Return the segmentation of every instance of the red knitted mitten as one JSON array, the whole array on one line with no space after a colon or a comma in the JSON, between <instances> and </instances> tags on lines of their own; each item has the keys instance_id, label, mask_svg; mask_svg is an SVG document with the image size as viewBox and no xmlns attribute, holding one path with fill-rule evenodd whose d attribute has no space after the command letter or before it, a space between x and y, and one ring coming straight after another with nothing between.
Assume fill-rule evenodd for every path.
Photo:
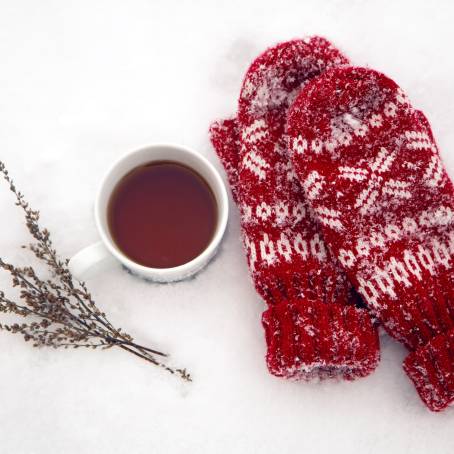
<instances>
[{"instance_id":1,"label":"red knitted mitten","mask_svg":"<svg viewBox=\"0 0 454 454\"><path fill-rule=\"evenodd\" d=\"M422 112L414 109L398 86L384 75L370 69L345 67L331 70L307 85L295 102L289 114L289 143L295 168L308 200L322 227L325 240L370 308L378 315L388 332L412 351L404 362L404 369L413 381L422 399L431 410L441 410L454 400L454 297L453 286L454 222L454 197L453 186L442 165L429 123Z\"/></svg>"},{"instance_id":2,"label":"red knitted mitten","mask_svg":"<svg viewBox=\"0 0 454 454\"><path fill-rule=\"evenodd\" d=\"M268 347L267 364L272 374L289 378L308 379L314 377L340 376L351 379L366 375L376 368L379 357L377 333L367 312L354 306L351 285L330 256L307 208L287 154L285 127L287 109L302 85L331 66L346 63L346 59L323 38L286 42L268 50L252 64L245 78L239 103L238 119L215 123L211 129L211 139L226 170L235 200L240 209L243 237L252 278L256 288L269 307L262 317Z\"/></svg>"}]
</instances>

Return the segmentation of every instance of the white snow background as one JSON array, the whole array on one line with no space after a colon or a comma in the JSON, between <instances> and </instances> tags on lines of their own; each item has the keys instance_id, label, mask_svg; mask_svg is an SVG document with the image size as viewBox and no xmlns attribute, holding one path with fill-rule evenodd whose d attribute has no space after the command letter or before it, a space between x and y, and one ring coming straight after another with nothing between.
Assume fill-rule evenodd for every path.
<instances>
[{"instance_id":1,"label":"white snow background","mask_svg":"<svg viewBox=\"0 0 454 454\"><path fill-rule=\"evenodd\" d=\"M222 170L209 142L207 130L211 120L233 113L244 73L254 56L281 40L321 33L342 49L355 64L372 66L395 79L430 119L448 169L454 178L454 3L447 1L237 1L77 0L0 0L0 156L33 206L42 211L42 222L51 230L56 247L65 258L98 239L92 214L94 193L106 168L123 153L154 142L171 141L196 149ZM360 381L311 384L284 381L268 375L264 360L265 347L260 319L263 304L251 285L240 242L238 214L233 206L228 231L217 259L193 280L170 285L153 285L132 277L117 267L87 282L98 303L116 323L135 336L137 340L172 353L172 363L189 368L195 381L188 385L122 351L75 351L35 350L19 337L0 332L0 454L45 453L320 453L452 453L454 449L454 408L436 415L425 408L401 367L405 349L383 334L381 364L375 373ZM28 255L18 247L29 240L19 211L4 184L0 190L0 255L26 265ZM8 281L1 275L0 286L5 287Z\"/></svg>"}]
</instances>

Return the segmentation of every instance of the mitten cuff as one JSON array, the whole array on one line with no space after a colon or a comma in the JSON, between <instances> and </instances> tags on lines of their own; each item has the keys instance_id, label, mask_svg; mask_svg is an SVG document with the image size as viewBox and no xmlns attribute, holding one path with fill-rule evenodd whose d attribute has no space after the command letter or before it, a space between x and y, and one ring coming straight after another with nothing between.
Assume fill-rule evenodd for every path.
<instances>
[{"instance_id":1,"label":"mitten cuff","mask_svg":"<svg viewBox=\"0 0 454 454\"><path fill-rule=\"evenodd\" d=\"M446 333L440 334L432 339L426 344L408 355L403 364L404 370L414 383L417 390L421 398L430 410L435 411L441 411L454 401L454 328Z\"/></svg>"},{"instance_id":2,"label":"mitten cuff","mask_svg":"<svg viewBox=\"0 0 454 454\"><path fill-rule=\"evenodd\" d=\"M365 310L352 306L344 306L314 301L299 300L292 302L283 301L263 312L262 321L265 331L267 347L267 363L269 371L274 375L289 378L308 380L319 378L340 377L351 380L368 375L376 368L379 360L379 343L377 331L369 315Z\"/></svg>"}]
</instances>

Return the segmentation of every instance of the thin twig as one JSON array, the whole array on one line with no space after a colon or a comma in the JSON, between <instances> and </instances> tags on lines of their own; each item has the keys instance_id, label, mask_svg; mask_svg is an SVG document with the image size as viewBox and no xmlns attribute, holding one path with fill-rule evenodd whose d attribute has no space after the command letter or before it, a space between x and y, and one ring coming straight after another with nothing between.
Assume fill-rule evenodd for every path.
<instances>
[{"instance_id":1,"label":"thin twig","mask_svg":"<svg viewBox=\"0 0 454 454\"><path fill-rule=\"evenodd\" d=\"M26 341L32 341L35 347L46 346L50 347L106 349L117 347L171 373L179 376L186 381L192 381L190 374L184 369L174 368L158 360L156 356L166 358L167 354L156 349L137 344L131 336L119 328L115 328L104 313L96 305L84 282L79 282L74 279L68 267L68 260L60 260L52 244L49 231L39 226L39 212L31 208L21 192L17 190L4 165L0 160L0 172L8 184L16 199L16 205L22 209L27 227L35 242L28 247L38 260L46 264L54 277L46 281L40 278L32 266L21 268L6 262L0 258L0 267L10 274L13 287L20 287L19 302L10 299L0 290L0 313L12 313L25 319L25 323L0 324L0 329L22 335Z\"/></svg>"}]
</instances>

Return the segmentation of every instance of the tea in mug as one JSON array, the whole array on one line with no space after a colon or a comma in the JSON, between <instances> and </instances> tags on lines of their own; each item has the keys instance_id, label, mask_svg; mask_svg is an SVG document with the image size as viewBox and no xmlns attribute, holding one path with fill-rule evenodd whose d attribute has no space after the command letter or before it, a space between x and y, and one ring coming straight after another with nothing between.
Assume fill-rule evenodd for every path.
<instances>
[{"instance_id":1,"label":"tea in mug","mask_svg":"<svg viewBox=\"0 0 454 454\"><path fill-rule=\"evenodd\" d=\"M218 213L215 197L208 183L192 169L179 163L170 161L155 161L134 168L119 181L113 191L108 204L108 224L111 235L118 248L129 258L140 265L153 268L171 268L187 263L201 254L210 243L216 230Z\"/></svg>"}]
</instances>

